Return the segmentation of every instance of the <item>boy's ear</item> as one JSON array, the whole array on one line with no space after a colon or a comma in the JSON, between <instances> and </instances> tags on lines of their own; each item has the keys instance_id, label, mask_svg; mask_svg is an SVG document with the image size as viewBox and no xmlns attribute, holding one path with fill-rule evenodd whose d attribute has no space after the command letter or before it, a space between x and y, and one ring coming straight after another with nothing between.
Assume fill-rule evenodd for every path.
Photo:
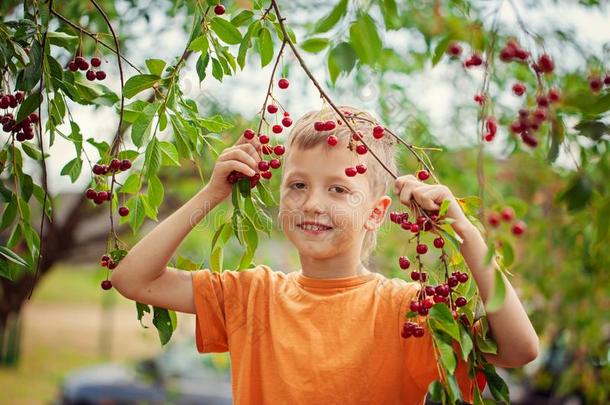
<instances>
[{"instance_id":1,"label":"boy's ear","mask_svg":"<svg viewBox=\"0 0 610 405\"><path fill-rule=\"evenodd\" d=\"M365 228L368 230L373 230L378 229L383 223L388 207L392 204L392 200L389 196L384 195L376 202L365 224Z\"/></svg>"}]
</instances>

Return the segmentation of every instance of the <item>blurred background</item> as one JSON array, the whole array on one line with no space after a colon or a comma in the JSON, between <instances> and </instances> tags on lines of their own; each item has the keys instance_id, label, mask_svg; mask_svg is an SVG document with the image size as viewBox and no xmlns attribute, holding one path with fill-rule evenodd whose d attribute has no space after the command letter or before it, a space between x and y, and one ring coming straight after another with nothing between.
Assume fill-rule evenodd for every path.
<instances>
[{"instance_id":1,"label":"blurred background","mask_svg":"<svg viewBox=\"0 0 610 405\"><path fill-rule=\"evenodd\" d=\"M489 214L510 206L528 230L518 239L507 222L491 230L493 240L502 241L514 258L510 281L515 286L541 338L542 356L522 369L501 371L511 390L511 402L518 404L610 404L610 301L609 264L610 188L609 130L610 86L592 92L590 78L610 73L610 9L607 1L411 1L296 1L279 3L304 50L305 61L335 101L369 110L415 145L442 148L442 152L430 153L437 177L460 197L479 195L481 185L476 173L484 171L485 208ZM136 306L113 290L103 291L99 284L108 274L97 262L105 251L109 228L107 210L99 210L82 196L92 180L89 169L73 175L59 175L74 153L73 143L57 136L47 159L48 187L53 203L54 224L46 229L46 250L39 279L31 272L5 272L0 285L3 330L0 375L0 404L70 403L70 398L80 398L77 403L135 403L134 398L150 403L231 403L228 354L198 355L194 342L194 317L178 314L171 341L163 347L149 312L139 323ZM255 127L273 64L261 68L258 45L251 50L244 67L219 79L209 71L202 81L196 53L183 54L195 16L195 2L169 1L99 0L119 34L123 56L143 70L147 59L156 58L173 65L185 56L177 84L183 96L195 102L202 116L220 115L234 127L214 133L228 146L248 127ZM472 101L485 79L484 69L468 71L444 54L450 38L482 51L491 41L493 30L497 30L498 48L512 37L537 55L547 51L556 61L552 85L562 90L563 100L555 109L562 131L545 126L538 148L525 147L507 128L522 103L509 90L516 79L534 88L537 78L522 66L499 65L490 79L489 89L501 130L481 156L477 129L478 105ZM115 56L101 47L107 79L100 98L85 105L67 100L67 105L84 138L110 142L118 124L116 98L121 86ZM159 222L202 188L216 157L210 148L179 166L166 165L157 173L165 190L156 214ZM227 202L216 209L182 244L172 264L185 269L208 267L213 231L228 218L231 208ZM106 43L113 44L102 16L90 2L69 0L54 3L49 28L78 38L78 32L58 16L97 34ZM291 81L291 88L281 95L281 103L295 119L307 111L321 108L319 96L290 53L286 53L279 69ZM288 273L300 268L296 254L275 225L270 238L261 237L254 261ZM405 252L406 241L387 224L380 230L378 246L371 268L390 277L404 277L394 259ZM350 23L361 18L367 10L376 23L382 47L375 65L366 61L349 38ZM125 222L116 228L120 239L131 247L156 224L148 217L136 232ZM55 58L64 66L71 60L78 41L59 38L51 49ZM21 20L26 14L23 3L9 0L0 5L3 23ZM233 239L225 248L225 269L237 266L242 248ZM254 6L247 0L224 2L228 18ZM419 168L405 151L399 157L401 173L411 173ZM22 168L39 184L42 176L38 162L29 159ZM81 143L92 163L101 155L93 142ZM319 24L345 3L334 25L325 30ZM96 42L82 34L83 54L92 55ZM40 205L32 200L33 227L38 230ZM358 51L353 63L346 59L345 42ZM3 226L0 239L6 245L12 228ZM159 139L172 140L171 127L159 132ZM8 189L12 180L2 171L0 177ZM103 393L110 386L114 387L114 400ZM68 120L57 128L70 134ZM137 73L124 64L126 78ZM136 99L146 100L153 92L140 93ZM269 187L277 192L277 175ZM2 214L10 207L2 201Z\"/></svg>"}]
</instances>

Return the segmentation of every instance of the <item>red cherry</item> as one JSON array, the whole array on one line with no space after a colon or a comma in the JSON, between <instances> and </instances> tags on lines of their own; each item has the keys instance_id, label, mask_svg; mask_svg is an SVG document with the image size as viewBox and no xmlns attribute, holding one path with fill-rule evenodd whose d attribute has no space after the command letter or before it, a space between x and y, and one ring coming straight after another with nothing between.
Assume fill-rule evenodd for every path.
<instances>
[{"instance_id":1,"label":"red cherry","mask_svg":"<svg viewBox=\"0 0 610 405\"><path fill-rule=\"evenodd\" d=\"M314 122L314 130L319 131L324 131L325 129L325 127L324 122L319 121L315 121L317 122Z\"/></svg>"},{"instance_id":2,"label":"red cherry","mask_svg":"<svg viewBox=\"0 0 610 405\"><path fill-rule=\"evenodd\" d=\"M416 248L417 253L420 254L425 254L428 250L428 249L427 245L423 244L418 244Z\"/></svg>"},{"instance_id":3,"label":"red cherry","mask_svg":"<svg viewBox=\"0 0 610 405\"><path fill-rule=\"evenodd\" d=\"M255 134L253 130L248 128L248 129L245 130L243 134L244 138L250 140L254 138Z\"/></svg>"},{"instance_id":4,"label":"red cherry","mask_svg":"<svg viewBox=\"0 0 610 405\"><path fill-rule=\"evenodd\" d=\"M118 265L118 263L112 260L111 259L108 263L108 268L112 270L113 269L117 267Z\"/></svg>"},{"instance_id":5,"label":"red cherry","mask_svg":"<svg viewBox=\"0 0 610 405\"><path fill-rule=\"evenodd\" d=\"M511 229L512 233L516 236L520 236L524 233L526 229L526 225L523 221L519 220L520 221L515 222L512 227Z\"/></svg>"},{"instance_id":6,"label":"red cherry","mask_svg":"<svg viewBox=\"0 0 610 405\"><path fill-rule=\"evenodd\" d=\"M357 172L360 174L364 174L366 172L367 168L368 167L364 164L358 164L356 167Z\"/></svg>"},{"instance_id":7,"label":"red cherry","mask_svg":"<svg viewBox=\"0 0 610 405\"><path fill-rule=\"evenodd\" d=\"M526 91L526 86L521 83L516 83L512 86L512 90L515 95L519 96L523 95Z\"/></svg>"},{"instance_id":8,"label":"red cherry","mask_svg":"<svg viewBox=\"0 0 610 405\"><path fill-rule=\"evenodd\" d=\"M278 82L278 87L281 89L285 89L289 87L289 80L285 78L280 78Z\"/></svg>"},{"instance_id":9,"label":"red cherry","mask_svg":"<svg viewBox=\"0 0 610 405\"><path fill-rule=\"evenodd\" d=\"M264 172L269 170L269 162L264 160L260 160L262 161L259 161L258 166L259 170Z\"/></svg>"},{"instance_id":10,"label":"red cherry","mask_svg":"<svg viewBox=\"0 0 610 405\"><path fill-rule=\"evenodd\" d=\"M105 172L103 165L97 164L95 164L92 169L92 172L97 175L101 175L104 174L104 170Z\"/></svg>"},{"instance_id":11,"label":"red cherry","mask_svg":"<svg viewBox=\"0 0 610 405\"><path fill-rule=\"evenodd\" d=\"M423 307L429 309L433 306L433 304L432 300L428 299L427 299L423 301Z\"/></svg>"},{"instance_id":12,"label":"red cherry","mask_svg":"<svg viewBox=\"0 0 610 405\"><path fill-rule=\"evenodd\" d=\"M223 15L225 12L225 7L221 4L217 4L214 8L214 13L217 15Z\"/></svg>"},{"instance_id":13,"label":"red cherry","mask_svg":"<svg viewBox=\"0 0 610 405\"><path fill-rule=\"evenodd\" d=\"M496 227L500 224L500 216L498 213L492 212L494 213L489 214L488 218L488 222L491 226Z\"/></svg>"},{"instance_id":14,"label":"red cherry","mask_svg":"<svg viewBox=\"0 0 610 405\"><path fill-rule=\"evenodd\" d=\"M427 315L429 312L429 308L427 308L424 306L420 306L418 313L423 316ZM426 302L425 300L424 302Z\"/></svg>"},{"instance_id":15,"label":"red cherry","mask_svg":"<svg viewBox=\"0 0 610 405\"><path fill-rule=\"evenodd\" d=\"M272 129L273 133L278 134L282 132L283 131L283 127L280 125L276 125L278 124L274 125L273 125Z\"/></svg>"},{"instance_id":16,"label":"red cherry","mask_svg":"<svg viewBox=\"0 0 610 405\"><path fill-rule=\"evenodd\" d=\"M430 173L426 170L421 170L417 172L417 176L419 180L424 181L428 179L430 175Z\"/></svg>"},{"instance_id":17,"label":"red cherry","mask_svg":"<svg viewBox=\"0 0 610 405\"><path fill-rule=\"evenodd\" d=\"M354 177L357 173L357 169L354 167L349 167L345 169L345 174L349 177Z\"/></svg>"},{"instance_id":18,"label":"red cherry","mask_svg":"<svg viewBox=\"0 0 610 405\"><path fill-rule=\"evenodd\" d=\"M447 49L447 53L451 56L455 58L460 56L462 52L462 48L460 44L456 42L451 42L448 47Z\"/></svg>"},{"instance_id":19,"label":"red cherry","mask_svg":"<svg viewBox=\"0 0 610 405\"><path fill-rule=\"evenodd\" d=\"M561 94L559 90L557 89L550 89L548 93L548 97L551 103L555 103L561 100Z\"/></svg>"},{"instance_id":20,"label":"red cherry","mask_svg":"<svg viewBox=\"0 0 610 405\"><path fill-rule=\"evenodd\" d=\"M434 239L433 243L436 248L443 248L445 242L443 238L442 237L438 237Z\"/></svg>"},{"instance_id":21,"label":"red cherry","mask_svg":"<svg viewBox=\"0 0 610 405\"><path fill-rule=\"evenodd\" d=\"M123 171L128 170L132 165L131 161L128 159L123 159L121 162L120 166L120 170Z\"/></svg>"},{"instance_id":22,"label":"red cherry","mask_svg":"<svg viewBox=\"0 0 610 405\"><path fill-rule=\"evenodd\" d=\"M284 117L281 122L284 127L289 127L291 126L293 122L291 118L289 117Z\"/></svg>"},{"instance_id":23,"label":"red cherry","mask_svg":"<svg viewBox=\"0 0 610 405\"><path fill-rule=\"evenodd\" d=\"M283 155L285 152L285 147L282 145L276 145L273 150L274 150L274 153L279 156Z\"/></svg>"},{"instance_id":24,"label":"red cherry","mask_svg":"<svg viewBox=\"0 0 610 405\"><path fill-rule=\"evenodd\" d=\"M366 146L361 144L359 145L357 145L356 150L357 153L361 155L366 154L368 150Z\"/></svg>"},{"instance_id":25,"label":"red cherry","mask_svg":"<svg viewBox=\"0 0 610 405\"><path fill-rule=\"evenodd\" d=\"M269 104L267 107L267 111L272 114L276 113L278 111L278 107L274 104Z\"/></svg>"},{"instance_id":26,"label":"red cherry","mask_svg":"<svg viewBox=\"0 0 610 405\"><path fill-rule=\"evenodd\" d=\"M435 294L435 290L434 287L430 286L426 286L425 289L425 294L428 296L433 296Z\"/></svg>"},{"instance_id":27,"label":"red cherry","mask_svg":"<svg viewBox=\"0 0 610 405\"><path fill-rule=\"evenodd\" d=\"M68 69L73 72L79 71L78 70L79 65L74 61L71 61L68 65Z\"/></svg>"},{"instance_id":28,"label":"red cherry","mask_svg":"<svg viewBox=\"0 0 610 405\"><path fill-rule=\"evenodd\" d=\"M602 79L598 76L592 76L588 78L589 86L592 92L595 93L599 92L602 88L603 87L603 83Z\"/></svg>"},{"instance_id":29,"label":"red cherry","mask_svg":"<svg viewBox=\"0 0 610 405\"><path fill-rule=\"evenodd\" d=\"M420 230L420 228L418 224L416 223L412 223L414 224L410 224L410 229L412 233L418 233Z\"/></svg>"},{"instance_id":30,"label":"red cherry","mask_svg":"<svg viewBox=\"0 0 610 405\"><path fill-rule=\"evenodd\" d=\"M264 143L261 147L262 154L269 155L273 153L273 148L269 145L265 145Z\"/></svg>"},{"instance_id":31,"label":"red cherry","mask_svg":"<svg viewBox=\"0 0 610 405\"><path fill-rule=\"evenodd\" d=\"M118 211L119 215L123 217L128 215L129 213L129 209L127 207L123 206L118 209Z\"/></svg>"},{"instance_id":32,"label":"red cherry","mask_svg":"<svg viewBox=\"0 0 610 405\"><path fill-rule=\"evenodd\" d=\"M112 288L112 284L110 280L105 280L101 282L101 288L105 290L108 290Z\"/></svg>"},{"instance_id":33,"label":"red cherry","mask_svg":"<svg viewBox=\"0 0 610 405\"><path fill-rule=\"evenodd\" d=\"M384 127L378 125L373 128L373 137L377 139L379 139L383 137L384 135Z\"/></svg>"},{"instance_id":34,"label":"red cherry","mask_svg":"<svg viewBox=\"0 0 610 405\"><path fill-rule=\"evenodd\" d=\"M457 277L455 276L450 276L447 281L448 286L452 288L457 286L459 283L459 281Z\"/></svg>"},{"instance_id":35,"label":"red cherry","mask_svg":"<svg viewBox=\"0 0 610 405\"><path fill-rule=\"evenodd\" d=\"M554 63L551 57L547 54L544 54L539 57L537 64L539 70L543 73L552 73L554 69Z\"/></svg>"},{"instance_id":36,"label":"red cherry","mask_svg":"<svg viewBox=\"0 0 610 405\"><path fill-rule=\"evenodd\" d=\"M414 281L418 281L420 278L420 273L417 271L412 271L410 274L411 279Z\"/></svg>"},{"instance_id":37,"label":"red cherry","mask_svg":"<svg viewBox=\"0 0 610 405\"><path fill-rule=\"evenodd\" d=\"M335 121L329 120L325 122L324 123L324 130L329 131L335 129L336 125Z\"/></svg>"},{"instance_id":38,"label":"red cherry","mask_svg":"<svg viewBox=\"0 0 610 405\"><path fill-rule=\"evenodd\" d=\"M509 222L514 218L514 212L511 207L504 207L501 212L501 216L504 221Z\"/></svg>"},{"instance_id":39,"label":"red cherry","mask_svg":"<svg viewBox=\"0 0 610 405\"><path fill-rule=\"evenodd\" d=\"M106 73L104 71L100 70L99 69L96 73L96 79L99 80L104 80L106 77Z\"/></svg>"},{"instance_id":40,"label":"red cherry","mask_svg":"<svg viewBox=\"0 0 610 405\"><path fill-rule=\"evenodd\" d=\"M96 73L92 70L88 70L86 74L86 76L87 80L92 81L94 81L96 78Z\"/></svg>"},{"instance_id":41,"label":"red cherry","mask_svg":"<svg viewBox=\"0 0 610 405\"><path fill-rule=\"evenodd\" d=\"M29 116L30 122L33 123L37 123L39 121L39 117L37 113L31 113Z\"/></svg>"},{"instance_id":42,"label":"red cherry","mask_svg":"<svg viewBox=\"0 0 610 405\"><path fill-rule=\"evenodd\" d=\"M483 105L484 104L486 100L486 96L483 94L476 94L474 97L474 101L478 103L479 105Z\"/></svg>"},{"instance_id":43,"label":"red cherry","mask_svg":"<svg viewBox=\"0 0 610 405\"><path fill-rule=\"evenodd\" d=\"M99 67L101 64L101 59L97 57L92 57L94 58L91 58L90 62L93 67Z\"/></svg>"},{"instance_id":44,"label":"red cherry","mask_svg":"<svg viewBox=\"0 0 610 405\"><path fill-rule=\"evenodd\" d=\"M264 178L266 179L270 179L272 177L272 173L269 171L264 171L259 174Z\"/></svg>"},{"instance_id":45,"label":"red cherry","mask_svg":"<svg viewBox=\"0 0 610 405\"><path fill-rule=\"evenodd\" d=\"M276 159L273 159L269 161L269 166L273 169L278 169L281 165L281 164L280 160Z\"/></svg>"},{"instance_id":46,"label":"red cherry","mask_svg":"<svg viewBox=\"0 0 610 405\"><path fill-rule=\"evenodd\" d=\"M97 196L97 192L94 189L90 188L86 190L86 198L92 200Z\"/></svg>"},{"instance_id":47,"label":"red cherry","mask_svg":"<svg viewBox=\"0 0 610 405\"><path fill-rule=\"evenodd\" d=\"M467 273L460 272L460 273L456 275L457 278L460 283L465 283L468 281L469 277Z\"/></svg>"},{"instance_id":48,"label":"red cherry","mask_svg":"<svg viewBox=\"0 0 610 405\"><path fill-rule=\"evenodd\" d=\"M410 310L414 312L418 312L418 311L420 307L419 302L415 300L412 300L410 304Z\"/></svg>"},{"instance_id":49,"label":"red cherry","mask_svg":"<svg viewBox=\"0 0 610 405\"><path fill-rule=\"evenodd\" d=\"M411 263L410 262L408 258L404 256L400 256L402 257L399 257L399 265L401 269L407 269L409 268Z\"/></svg>"},{"instance_id":50,"label":"red cherry","mask_svg":"<svg viewBox=\"0 0 610 405\"><path fill-rule=\"evenodd\" d=\"M455 300L456 307L462 307L466 305L467 303L467 301L465 297L461 296Z\"/></svg>"},{"instance_id":51,"label":"red cherry","mask_svg":"<svg viewBox=\"0 0 610 405\"><path fill-rule=\"evenodd\" d=\"M328 135L327 141L328 145L333 146L337 145L338 141L338 138L336 136L332 135L330 135L329 137Z\"/></svg>"},{"instance_id":52,"label":"red cherry","mask_svg":"<svg viewBox=\"0 0 610 405\"><path fill-rule=\"evenodd\" d=\"M112 159L110 163L110 171L116 171L120 170L121 165L121 161L117 159Z\"/></svg>"},{"instance_id":53,"label":"red cherry","mask_svg":"<svg viewBox=\"0 0 610 405\"><path fill-rule=\"evenodd\" d=\"M267 144L269 142L269 138L268 136L263 134L264 135L260 135L259 140L261 144Z\"/></svg>"}]
</instances>

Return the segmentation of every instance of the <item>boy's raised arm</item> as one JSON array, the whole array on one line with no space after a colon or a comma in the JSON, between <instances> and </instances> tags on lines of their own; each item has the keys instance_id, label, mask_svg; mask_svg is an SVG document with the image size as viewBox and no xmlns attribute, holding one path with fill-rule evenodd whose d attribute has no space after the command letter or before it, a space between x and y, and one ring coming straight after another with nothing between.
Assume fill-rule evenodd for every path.
<instances>
[{"instance_id":1,"label":"boy's raised arm","mask_svg":"<svg viewBox=\"0 0 610 405\"><path fill-rule=\"evenodd\" d=\"M195 313L190 272L167 267L168 263L180 244L191 230L215 207L231 193L231 185L226 178L233 170L249 176L255 175L260 157L258 145L246 142L242 137L235 146L225 149L218 158L209 183L185 204L158 225L135 245L112 272L111 281L114 287L125 297L138 302L187 313Z\"/></svg>"}]
</instances>

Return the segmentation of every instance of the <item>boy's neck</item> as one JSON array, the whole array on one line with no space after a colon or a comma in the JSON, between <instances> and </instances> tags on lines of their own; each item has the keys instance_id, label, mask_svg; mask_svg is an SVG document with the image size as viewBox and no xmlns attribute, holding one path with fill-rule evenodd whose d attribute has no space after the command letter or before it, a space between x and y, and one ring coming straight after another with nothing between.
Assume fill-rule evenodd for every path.
<instances>
[{"instance_id":1,"label":"boy's neck","mask_svg":"<svg viewBox=\"0 0 610 405\"><path fill-rule=\"evenodd\" d=\"M312 278L323 279L345 278L344 277L367 275L371 273L362 263L360 260L338 256L331 258L322 260L305 257L301 255L300 260L302 268L301 271L304 276Z\"/></svg>"}]
</instances>

